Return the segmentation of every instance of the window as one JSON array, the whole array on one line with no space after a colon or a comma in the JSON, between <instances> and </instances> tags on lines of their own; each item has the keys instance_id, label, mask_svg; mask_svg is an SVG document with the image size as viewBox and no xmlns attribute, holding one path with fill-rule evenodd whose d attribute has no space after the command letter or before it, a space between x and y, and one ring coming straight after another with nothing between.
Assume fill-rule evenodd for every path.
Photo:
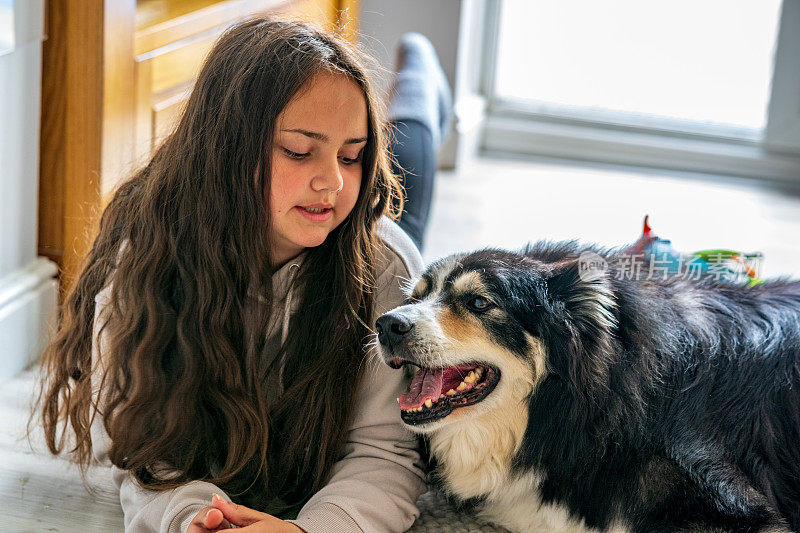
<instances>
[{"instance_id":1,"label":"window","mask_svg":"<svg viewBox=\"0 0 800 533\"><path fill-rule=\"evenodd\" d=\"M501 7L497 64L494 92L497 98L544 103L552 107L589 108L704 123L726 124L761 131L765 124L780 4L780 0L668 0L643 2L639 0L506 0Z\"/></svg>"},{"instance_id":2,"label":"window","mask_svg":"<svg viewBox=\"0 0 800 533\"><path fill-rule=\"evenodd\" d=\"M650 0L488 0L482 87L488 106L482 145L487 151L504 151L573 159L800 182L800 81L800 31L800 2L775 0Z\"/></svg>"}]
</instances>

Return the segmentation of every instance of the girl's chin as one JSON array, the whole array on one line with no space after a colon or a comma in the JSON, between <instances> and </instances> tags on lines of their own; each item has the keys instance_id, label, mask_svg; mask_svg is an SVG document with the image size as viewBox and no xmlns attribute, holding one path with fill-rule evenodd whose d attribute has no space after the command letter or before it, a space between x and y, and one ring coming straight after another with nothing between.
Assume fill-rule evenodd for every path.
<instances>
[{"instance_id":1,"label":"girl's chin","mask_svg":"<svg viewBox=\"0 0 800 533\"><path fill-rule=\"evenodd\" d=\"M319 230L310 232L301 232L292 239L297 245L307 248L315 247L321 245L326 239L330 232L331 231L320 229Z\"/></svg>"},{"instance_id":2,"label":"girl's chin","mask_svg":"<svg viewBox=\"0 0 800 533\"><path fill-rule=\"evenodd\" d=\"M289 228L285 227L277 232L278 241L283 243L282 248L297 250L297 254L303 249L316 247L322 244L337 225L331 220L329 224L323 225L316 225L309 227L296 226Z\"/></svg>"},{"instance_id":3,"label":"girl's chin","mask_svg":"<svg viewBox=\"0 0 800 533\"><path fill-rule=\"evenodd\" d=\"M313 240L307 240L302 244L303 248L313 248L321 245L326 240L324 239L317 239Z\"/></svg>"}]
</instances>

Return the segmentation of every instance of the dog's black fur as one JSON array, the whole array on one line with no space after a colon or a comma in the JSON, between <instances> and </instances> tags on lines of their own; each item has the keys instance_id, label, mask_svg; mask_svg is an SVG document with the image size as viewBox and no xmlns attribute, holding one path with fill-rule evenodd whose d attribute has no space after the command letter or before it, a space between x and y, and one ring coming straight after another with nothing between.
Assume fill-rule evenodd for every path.
<instances>
[{"instance_id":1,"label":"dog's black fur","mask_svg":"<svg viewBox=\"0 0 800 533\"><path fill-rule=\"evenodd\" d=\"M621 274L617 252L567 243L541 242L516 253L489 248L459 257L457 271L476 270L507 315L505 320L486 322L492 340L523 356L525 331L545 344L548 372L529 398L529 418L523 442L513 464L518 474L532 469L542 473L541 499L566 506L572 515L584 519L586 526L604 529L620 516L633 531L800 531L800 282L779 279L750 287L709 279L690 281L674 277L666 279L631 279ZM581 280L577 257L588 248L608 260L608 271L597 280Z\"/></svg>"}]
</instances>

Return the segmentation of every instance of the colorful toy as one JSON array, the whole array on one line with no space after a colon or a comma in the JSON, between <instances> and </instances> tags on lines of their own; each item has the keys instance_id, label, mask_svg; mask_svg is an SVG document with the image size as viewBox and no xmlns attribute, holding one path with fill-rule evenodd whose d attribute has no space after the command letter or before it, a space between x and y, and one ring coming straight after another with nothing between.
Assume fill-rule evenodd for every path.
<instances>
[{"instance_id":1,"label":"colorful toy","mask_svg":"<svg viewBox=\"0 0 800 533\"><path fill-rule=\"evenodd\" d=\"M649 216L645 215L643 231L639 239L623 251L623 256L633 264L637 258L641 261L647 260L649 275L666 276L680 275L684 277L697 279L709 277L719 280L737 283L745 282L750 286L763 282L757 274L764 255L760 252L744 253L726 249L716 249L702 250L687 254L682 254L673 248L670 240L663 239L654 234L649 224Z\"/></svg>"}]
</instances>

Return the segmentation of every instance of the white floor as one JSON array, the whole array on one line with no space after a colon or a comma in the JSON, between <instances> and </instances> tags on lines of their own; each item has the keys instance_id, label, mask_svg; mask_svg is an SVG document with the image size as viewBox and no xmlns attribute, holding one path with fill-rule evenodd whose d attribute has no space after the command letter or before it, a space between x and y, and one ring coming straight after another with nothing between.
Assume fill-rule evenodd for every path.
<instances>
[{"instance_id":1,"label":"white floor","mask_svg":"<svg viewBox=\"0 0 800 533\"><path fill-rule=\"evenodd\" d=\"M47 450L42 437L37 433L29 442L23 438L31 403L33 399L34 371L28 371L0 387L0 485L0 499L8 503L4 511L3 529L17 533L52 531L59 532L122 531L122 516L117 490L105 468L97 467L90 472L88 481L95 491L94 495L89 494L83 487L78 470L61 457L54 457Z\"/></svg>"},{"instance_id":2,"label":"white floor","mask_svg":"<svg viewBox=\"0 0 800 533\"><path fill-rule=\"evenodd\" d=\"M800 278L800 175L795 186L769 184L756 181L679 173L657 172L519 159L481 158L461 172L439 172L435 186L435 195L422 258L429 261L454 252L488 246L518 248L530 241L572 239L615 246L632 242L640 236L644 214L650 214L650 224L657 235L670 240L677 250L687 252L704 249L726 248L746 252L764 252L763 276L789 275Z\"/></svg>"}]
</instances>

